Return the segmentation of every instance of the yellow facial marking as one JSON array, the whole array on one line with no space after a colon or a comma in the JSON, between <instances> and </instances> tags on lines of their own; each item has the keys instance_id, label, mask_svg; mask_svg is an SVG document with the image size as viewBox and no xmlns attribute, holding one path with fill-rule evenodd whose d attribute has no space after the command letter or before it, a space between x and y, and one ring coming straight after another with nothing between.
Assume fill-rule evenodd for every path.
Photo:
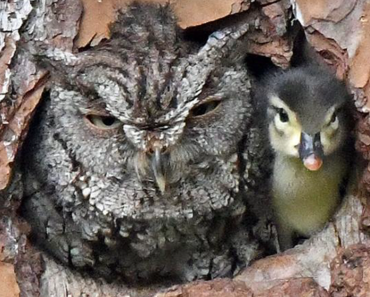
<instances>
[{"instance_id":1,"label":"yellow facial marking","mask_svg":"<svg viewBox=\"0 0 370 297\"><path fill-rule=\"evenodd\" d=\"M301 135L302 129L300 123L299 123L295 114L282 100L275 95L270 95L269 98L270 107L268 112L270 116L273 116L273 121L269 124L270 141L272 146L277 153L282 153L286 155L297 157L299 156L298 151ZM284 112L288 115L288 121L282 121L281 116L279 113Z\"/></svg>"},{"instance_id":2,"label":"yellow facial marking","mask_svg":"<svg viewBox=\"0 0 370 297\"><path fill-rule=\"evenodd\" d=\"M339 118L336 114L337 107L333 105L328 111L325 117L325 122L321 130L320 135L321 141L323 146L324 154L327 155L333 152L339 145L341 140L340 139L340 135L338 135L339 122Z\"/></svg>"}]
</instances>

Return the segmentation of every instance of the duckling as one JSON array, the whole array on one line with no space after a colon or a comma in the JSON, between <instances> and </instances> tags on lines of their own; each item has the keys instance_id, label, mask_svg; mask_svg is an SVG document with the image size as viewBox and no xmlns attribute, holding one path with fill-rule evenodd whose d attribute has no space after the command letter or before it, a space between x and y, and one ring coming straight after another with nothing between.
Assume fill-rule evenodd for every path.
<instances>
[{"instance_id":1,"label":"duckling","mask_svg":"<svg viewBox=\"0 0 370 297\"><path fill-rule=\"evenodd\" d=\"M334 213L341 199L341 187L349 172L353 144L351 135L352 125L350 108L351 98L344 84L328 71L320 66L316 65L294 68L270 77L264 81L262 101L265 109L265 120L269 142L274 154L274 159L272 173L272 206L277 227L280 251L293 247L295 235L308 237L321 229Z\"/></svg>"}]
</instances>

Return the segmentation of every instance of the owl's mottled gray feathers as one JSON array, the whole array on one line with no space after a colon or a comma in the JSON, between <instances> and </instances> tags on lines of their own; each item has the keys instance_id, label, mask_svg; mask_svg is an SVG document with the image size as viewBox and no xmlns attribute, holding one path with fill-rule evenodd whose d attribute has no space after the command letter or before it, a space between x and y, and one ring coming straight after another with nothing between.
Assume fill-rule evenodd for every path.
<instances>
[{"instance_id":1,"label":"owl's mottled gray feathers","mask_svg":"<svg viewBox=\"0 0 370 297\"><path fill-rule=\"evenodd\" d=\"M254 167L249 165L254 155L245 149L251 114L249 77L240 60L243 54L233 52L241 49L242 38L249 27L245 24L213 33L204 46L185 40L168 6L132 5L126 12L119 14L117 22L113 25L111 39L90 50L74 55L57 51L47 53L52 77L49 93L36 117L23 151L24 182L26 186L26 197L23 212L33 228L33 238L62 262L81 268L88 268L108 277L120 276L126 281L155 280L165 277L186 280L200 278L211 278L232 273L240 265L245 265L258 254L258 245L251 239L245 222L248 218L245 198L248 186L253 187ZM90 115L104 116L118 123L117 128L97 129L89 120Z\"/></svg>"}]
</instances>

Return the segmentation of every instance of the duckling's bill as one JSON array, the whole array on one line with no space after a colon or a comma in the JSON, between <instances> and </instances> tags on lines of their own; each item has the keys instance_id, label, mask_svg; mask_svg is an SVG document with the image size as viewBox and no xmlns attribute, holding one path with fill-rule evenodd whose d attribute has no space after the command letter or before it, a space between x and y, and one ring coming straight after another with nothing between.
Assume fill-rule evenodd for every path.
<instances>
[{"instance_id":1,"label":"duckling's bill","mask_svg":"<svg viewBox=\"0 0 370 297\"><path fill-rule=\"evenodd\" d=\"M306 168L311 171L316 171L320 169L323 163L322 159L318 156L314 154L312 154L307 157L303 159L303 163Z\"/></svg>"},{"instance_id":2,"label":"duckling's bill","mask_svg":"<svg viewBox=\"0 0 370 297\"><path fill-rule=\"evenodd\" d=\"M313 136L309 134L302 132L301 135L301 139L299 147L299 155L304 165L308 170L312 171L316 171L320 169L323 163L322 157L323 155L323 150L320 138L320 133L317 133Z\"/></svg>"}]
</instances>

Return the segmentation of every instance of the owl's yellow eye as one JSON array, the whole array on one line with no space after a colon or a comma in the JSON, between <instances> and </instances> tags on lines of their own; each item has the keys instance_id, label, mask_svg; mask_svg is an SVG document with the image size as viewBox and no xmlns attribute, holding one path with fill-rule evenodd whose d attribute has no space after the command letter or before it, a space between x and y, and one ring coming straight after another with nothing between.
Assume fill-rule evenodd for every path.
<instances>
[{"instance_id":1,"label":"owl's yellow eye","mask_svg":"<svg viewBox=\"0 0 370 297\"><path fill-rule=\"evenodd\" d=\"M200 117L205 115L215 110L220 105L221 101L217 99L215 100L210 100L201 104L196 106L192 109L190 114L194 117Z\"/></svg>"},{"instance_id":2,"label":"owl's yellow eye","mask_svg":"<svg viewBox=\"0 0 370 297\"><path fill-rule=\"evenodd\" d=\"M93 125L94 127L99 129L106 130L114 129L122 125L122 122L121 122L117 119L115 117L109 116L105 116L93 114L89 114L85 116L89 123Z\"/></svg>"}]
</instances>

